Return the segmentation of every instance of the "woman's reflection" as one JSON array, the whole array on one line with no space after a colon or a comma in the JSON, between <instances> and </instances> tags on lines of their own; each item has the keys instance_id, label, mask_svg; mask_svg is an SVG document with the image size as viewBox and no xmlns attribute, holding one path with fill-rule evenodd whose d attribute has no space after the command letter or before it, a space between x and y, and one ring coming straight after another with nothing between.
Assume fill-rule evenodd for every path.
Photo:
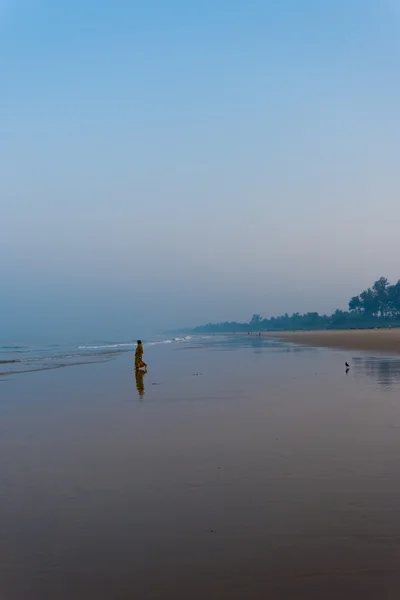
<instances>
[{"instance_id":1,"label":"woman's reflection","mask_svg":"<svg viewBox=\"0 0 400 600\"><path fill-rule=\"evenodd\" d=\"M144 380L144 376L147 372L147 370L135 369L136 388L140 399L143 399L145 392Z\"/></svg>"}]
</instances>

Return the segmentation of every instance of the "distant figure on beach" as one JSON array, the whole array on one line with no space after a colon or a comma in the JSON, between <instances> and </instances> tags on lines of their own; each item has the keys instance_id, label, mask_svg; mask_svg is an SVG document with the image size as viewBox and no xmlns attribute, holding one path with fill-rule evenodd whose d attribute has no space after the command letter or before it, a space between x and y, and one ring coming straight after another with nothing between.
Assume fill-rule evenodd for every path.
<instances>
[{"instance_id":1,"label":"distant figure on beach","mask_svg":"<svg viewBox=\"0 0 400 600\"><path fill-rule=\"evenodd\" d=\"M145 370L137 369L135 370L136 388L140 399L143 399L145 392L144 379L144 375L148 372Z\"/></svg>"},{"instance_id":2,"label":"distant figure on beach","mask_svg":"<svg viewBox=\"0 0 400 600\"><path fill-rule=\"evenodd\" d=\"M142 343L141 339L137 341L137 346L135 352L135 370L137 371L143 368L146 369L148 364L143 361L143 354L144 352Z\"/></svg>"}]
</instances>

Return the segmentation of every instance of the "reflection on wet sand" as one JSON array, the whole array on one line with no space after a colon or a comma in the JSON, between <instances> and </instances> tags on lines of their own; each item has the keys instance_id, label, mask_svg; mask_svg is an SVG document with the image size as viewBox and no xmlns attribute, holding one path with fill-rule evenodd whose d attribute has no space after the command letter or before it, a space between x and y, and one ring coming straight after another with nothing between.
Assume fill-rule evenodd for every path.
<instances>
[{"instance_id":1,"label":"reflection on wet sand","mask_svg":"<svg viewBox=\"0 0 400 600\"><path fill-rule=\"evenodd\" d=\"M400 502L398 479L400 448L400 358L282 344L262 336L239 336L231 339L199 339L174 347L169 344L152 347L150 380L145 381L145 370L134 372L136 386L133 390L131 353L121 354L116 361L88 367L10 378L1 397L0 442L1 506L2 514L0 598L44 600L130 599L223 600L295 599L300 600L398 600L400 588L398 521ZM351 366L346 378L346 360Z\"/></svg>"},{"instance_id":2,"label":"reflection on wet sand","mask_svg":"<svg viewBox=\"0 0 400 600\"><path fill-rule=\"evenodd\" d=\"M145 391L144 380L144 376L147 372L147 370L135 370L136 388L140 399L144 398Z\"/></svg>"},{"instance_id":3,"label":"reflection on wet sand","mask_svg":"<svg viewBox=\"0 0 400 600\"><path fill-rule=\"evenodd\" d=\"M356 372L359 373L365 374L377 383L387 389L388 389L400 381L400 358L388 357L358 357L353 359Z\"/></svg>"},{"instance_id":4,"label":"reflection on wet sand","mask_svg":"<svg viewBox=\"0 0 400 600\"><path fill-rule=\"evenodd\" d=\"M259 354L263 352L294 353L314 353L318 351L315 347L295 344L291 342L283 342L274 338L269 338L266 336L250 335L241 336L222 336L213 340L212 346L210 347L210 351L220 352L233 351L240 351L246 348L251 348L255 353ZM185 347L180 350L186 350L189 348Z\"/></svg>"}]
</instances>

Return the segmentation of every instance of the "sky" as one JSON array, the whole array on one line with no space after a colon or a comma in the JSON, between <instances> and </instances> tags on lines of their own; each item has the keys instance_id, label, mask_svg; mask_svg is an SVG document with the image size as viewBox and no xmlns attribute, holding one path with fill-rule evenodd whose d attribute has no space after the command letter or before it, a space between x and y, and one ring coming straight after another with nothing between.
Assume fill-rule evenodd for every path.
<instances>
[{"instance_id":1,"label":"sky","mask_svg":"<svg viewBox=\"0 0 400 600\"><path fill-rule=\"evenodd\" d=\"M213 321L248 320L254 312L267 316L296 311L330 312L337 307L345 309L349 299L383 275L396 282L399 277L400 157L400 0L218 0L186 1L84 0L0 0L0 250L1 256L0 339L54 338L96 339L140 337L146 331L160 331Z\"/></svg>"}]
</instances>

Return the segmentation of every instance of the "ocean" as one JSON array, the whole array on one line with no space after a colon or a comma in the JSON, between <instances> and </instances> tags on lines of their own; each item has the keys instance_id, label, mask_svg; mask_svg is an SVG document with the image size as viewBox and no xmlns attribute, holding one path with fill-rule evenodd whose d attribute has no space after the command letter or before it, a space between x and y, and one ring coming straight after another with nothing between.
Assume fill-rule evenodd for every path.
<instances>
[{"instance_id":1,"label":"ocean","mask_svg":"<svg viewBox=\"0 0 400 600\"><path fill-rule=\"evenodd\" d=\"M400 593L400 482L400 356L306 347L255 336L199 336L175 338L162 337L145 340L145 357L149 372L136 375L133 366L134 341L109 341L69 345L15 345L1 348L0 407L0 504L2 523L0 542L0 597L9 600L110 600L164 600L309 599L397 600Z\"/></svg>"},{"instance_id":2,"label":"ocean","mask_svg":"<svg viewBox=\"0 0 400 600\"><path fill-rule=\"evenodd\" d=\"M137 341L107 341L103 340L86 343L38 343L34 344L21 342L0 344L0 378L17 374L71 367L99 362L104 362L116 359L120 354L134 351ZM147 341L143 340L145 346L153 347L157 345L176 344L189 341L192 337L168 337L159 335Z\"/></svg>"}]
</instances>

